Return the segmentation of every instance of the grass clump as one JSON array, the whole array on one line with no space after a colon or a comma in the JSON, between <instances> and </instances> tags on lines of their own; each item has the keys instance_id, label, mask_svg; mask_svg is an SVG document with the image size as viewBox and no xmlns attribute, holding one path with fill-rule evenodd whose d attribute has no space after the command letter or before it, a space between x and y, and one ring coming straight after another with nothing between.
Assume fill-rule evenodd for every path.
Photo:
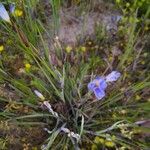
<instances>
[{"instance_id":1,"label":"grass clump","mask_svg":"<svg viewBox=\"0 0 150 150\"><path fill-rule=\"evenodd\" d=\"M89 9L91 6L95 7L96 1L83 1L70 1L66 2L56 1L43 1L52 9L52 20L51 24L47 21L48 15L41 19L44 12L39 11L45 9L43 2L33 0L20 2L9 1L1 3L2 8L9 8L12 2L15 2L13 13L8 10L1 14L0 31L1 40L0 43L0 99L1 103L0 108L0 119L1 117L0 131L3 136L0 140L3 149L18 148L23 149L90 149L94 150L105 149L147 149L149 146L148 136L149 138L149 108L150 102L148 97L150 82L149 78L148 51L147 40L150 35L146 32L149 30L148 25L149 8L146 8L143 14L138 14L146 2L142 1L128 2L124 4L123 1L117 1L115 6L122 12L121 17L117 23L117 30L110 31L104 24L95 26L94 33L88 37L83 34L75 45L69 43L65 45L59 36L59 28L61 27L60 16L61 10L70 7L75 7L81 11L88 14L97 8ZM10 135L19 137L12 141ZM50 30L48 26L56 26ZM29 134L32 130L33 135ZM8 124L5 127L4 123Z\"/></svg>"}]
</instances>

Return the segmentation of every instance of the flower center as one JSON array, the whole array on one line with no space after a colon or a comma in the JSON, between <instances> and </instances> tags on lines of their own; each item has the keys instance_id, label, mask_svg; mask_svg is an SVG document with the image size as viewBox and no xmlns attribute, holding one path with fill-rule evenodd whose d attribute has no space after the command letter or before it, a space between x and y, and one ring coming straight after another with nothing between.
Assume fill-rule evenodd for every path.
<instances>
[{"instance_id":1,"label":"flower center","mask_svg":"<svg viewBox=\"0 0 150 150\"><path fill-rule=\"evenodd\" d=\"M99 87L100 82L97 80L95 83L96 86Z\"/></svg>"}]
</instances>

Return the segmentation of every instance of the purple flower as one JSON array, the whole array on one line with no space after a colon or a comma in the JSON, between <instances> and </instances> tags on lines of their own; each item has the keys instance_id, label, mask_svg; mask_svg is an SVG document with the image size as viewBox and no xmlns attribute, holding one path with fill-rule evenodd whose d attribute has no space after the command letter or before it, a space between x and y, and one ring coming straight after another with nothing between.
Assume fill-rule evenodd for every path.
<instances>
[{"instance_id":1,"label":"purple flower","mask_svg":"<svg viewBox=\"0 0 150 150\"><path fill-rule=\"evenodd\" d=\"M112 71L110 74L105 77L99 76L98 76L92 81L88 84L88 89L93 92L94 92L95 95L98 100L101 100L104 96L105 98L106 93L105 95L105 90L107 87L107 82L112 82L117 80L121 75L120 73L116 71Z\"/></svg>"},{"instance_id":2,"label":"purple flower","mask_svg":"<svg viewBox=\"0 0 150 150\"><path fill-rule=\"evenodd\" d=\"M9 15L7 11L2 3L0 3L0 18L4 20L5 21L10 23L11 22L10 19Z\"/></svg>"},{"instance_id":3,"label":"purple flower","mask_svg":"<svg viewBox=\"0 0 150 150\"><path fill-rule=\"evenodd\" d=\"M106 76L106 82L112 82L118 80L118 79L121 75L121 73L116 71L112 71L111 73Z\"/></svg>"},{"instance_id":4,"label":"purple flower","mask_svg":"<svg viewBox=\"0 0 150 150\"><path fill-rule=\"evenodd\" d=\"M15 11L15 4L13 3L9 5L10 14L11 12L13 14Z\"/></svg>"},{"instance_id":5,"label":"purple flower","mask_svg":"<svg viewBox=\"0 0 150 150\"><path fill-rule=\"evenodd\" d=\"M92 91L94 91L92 90L98 87L100 87L105 90L107 86L106 82L104 77L100 77L98 75L95 79L88 84L88 89Z\"/></svg>"},{"instance_id":6,"label":"purple flower","mask_svg":"<svg viewBox=\"0 0 150 150\"><path fill-rule=\"evenodd\" d=\"M92 81L88 84L88 89L93 92L94 92L95 95L98 100L103 99L101 98L105 97L105 89L107 88L107 84L105 78L103 77L98 77L100 76L97 77Z\"/></svg>"},{"instance_id":7,"label":"purple flower","mask_svg":"<svg viewBox=\"0 0 150 150\"><path fill-rule=\"evenodd\" d=\"M105 89L107 88L107 84L105 78L103 77L98 77L100 76L97 77L92 81L88 84L88 89L93 92L94 92L95 95L98 100L102 99L105 95Z\"/></svg>"},{"instance_id":8,"label":"purple flower","mask_svg":"<svg viewBox=\"0 0 150 150\"><path fill-rule=\"evenodd\" d=\"M96 88L93 90L95 95L98 100L103 99L101 98L105 97L106 93L105 95L105 90L101 89L101 86L100 88Z\"/></svg>"}]
</instances>

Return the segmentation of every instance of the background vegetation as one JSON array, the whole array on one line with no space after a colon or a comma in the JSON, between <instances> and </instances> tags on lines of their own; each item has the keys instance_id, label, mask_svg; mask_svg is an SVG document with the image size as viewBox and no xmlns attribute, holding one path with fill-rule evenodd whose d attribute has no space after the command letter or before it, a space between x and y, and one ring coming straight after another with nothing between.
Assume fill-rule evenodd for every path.
<instances>
[{"instance_id":1,"label":"background vegetation","mask_svg":"<svg viewBox=\"0 0 150 150\"><path fill-rule=\"evenodd\" d=\"M103 2L99 0L20 0L22 1L9 0L1 1L10 15L11 24L1 18L0 23L0 121L0 149L12 149L17 150L22 149L26 150L47 149L60 149L67 150L74 149L91 150L109 149L128 150L149 149L150 145L149 137L150 133L149 125L150 125L149 115L150 107L150 100L149 96L150 90L150 78L149 74L150 70L149 43L149 29L150 6L148 0L138 0L132 1L120 0ZM121 73L121 77L115 82L108 85L105 98L101 100L96 100L95 96L87 88L88 83L97 76L105 76L115 69ZM107 21L103 25L103 21L95 24L92 34L88 32L92 30L85 30L87 23L87 19L91 18L96 14L106 14L110 11L109 15L114 23L109 26ZM70 43L71 35L66 32L71 28L72 32L79 31L70 27L78 26L73 22L84 23L80 27L80 33L72 43ZM67 22L68 26L64 33L65 38L62 40L60 33L61 27L67 16L72 19ZM15 8L12 13L9 8L12 4ZM114 11L118 13L111 16ZM50 106L44 102L49 102Z\"/></svg>"}]
</instances>

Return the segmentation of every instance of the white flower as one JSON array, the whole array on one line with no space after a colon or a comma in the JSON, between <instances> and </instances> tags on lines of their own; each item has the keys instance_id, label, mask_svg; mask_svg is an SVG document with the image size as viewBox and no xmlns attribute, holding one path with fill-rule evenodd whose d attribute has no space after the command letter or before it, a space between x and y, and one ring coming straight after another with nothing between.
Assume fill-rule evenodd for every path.
<instances>
[{"instance_id":1,"label":"white flower","mask_svg":"<svg viewBox=\"0 0 150 150\"><path fill-rule=\"evenodd\" d=\"M70 136L76 138L78 141L80 139L80 135L73 132L72 133L71 131Z\"/></svg>"},{"instance_id":2,"label":"white flower","mask_svg":"<svg viewBox=\"0 0 150 150\"><path fill-rule=\"evenodd\" d=\"M52 113L53 116L57 118L58 118L58 113L54 111L53 110L49 102L48 101L44 101L43 104L46 106L50 113Z\"/></svg>"},{"instance_id":3,"label":"white flower","mask_svg":"<svg viewBox=\"0 0 150 150\"><path fill-rule=\"evenodd\" d=\"M43 104L49 109L51 109L51 106L49 102L48 101L44 101Z\"/></svg>"},{"instance_id":4,"label":"white flower","mask_svg":"<svg viewBox=\"0 0 150 150\"><path fill-rule=\"evenodd\" d=\"M67 128L61 127L61 131L62 131L66 133L70 133L70 130Z\"/></svg>"},{"instance_id":5,"label":"white flower","mask_svg":"<svg viewBox=\"0 0 150 150\"><path fill-rule=\"evenodd\" d=\"M35 90L34 89L34 93L42 100L45 100L45 98L39 91Z\"/></svg>"},{"instance_id":6,"label":"white flower","mask_svg":"<svg viewBox=\"0 0 150 150\"><path fill-rule=\"evenodd\" d=\"M71 131L67 128L62 127L61 130L62 131L66 133L67 133L68 137L72 137L76 139L78 142L80 138L80 135Z\"/></svg>"},{"instance_id":7,"label":"white flower","mask_svg":"<svg viewBox=\"0 0 150 150\"><path fill-rule=\"evenodd\" d=\"M7 22L11 23L9 15L4 6L1 2L0 4L0 18L1 18Z\"/></svg>"}]
</instances>

